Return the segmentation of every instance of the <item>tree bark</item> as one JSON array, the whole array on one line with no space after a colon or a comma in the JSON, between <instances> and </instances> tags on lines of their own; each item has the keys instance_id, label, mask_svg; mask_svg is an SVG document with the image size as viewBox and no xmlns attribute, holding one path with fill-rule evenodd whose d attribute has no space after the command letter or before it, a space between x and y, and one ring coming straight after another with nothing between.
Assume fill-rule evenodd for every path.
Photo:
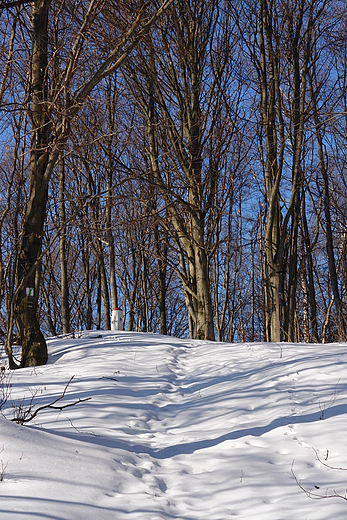
<instances>
[{"instance_id":1,"label":"tree bark","mask_svg":"<svg viewBox=\"0 0 347 520\"><path fill-rule=\"evenodd\" d=\"M284 133L279 80L278 59L273 49L273 28L272 12L269 14L266 0L259 0L259 38L261 58L259 79L260 83L262 118L264 122L266 147L267 152L266 161L266 186L268 202L268 216L265 235L265 252L269 273L270 305L270 341L277 342L281 341L281 296L280 292L282 271L282 250L280 230L281 224L281 214L279 200L279 192L283 161ZM278 149L278 141L277 130L278 125L280 133L280 153ZM276 114L279 118L279 126L276 120Z\"/></svg>"},{"instance_id":2,"label":"tree bark","mask_svg":"<svg viewBox=\"0 0 347 520\"><path fill-rule=\"evenodd\" d=\"M52 130L52 122L49 117L49 106L47 98L48 84L48 17L51 0L36 0L32 5L31 113L32 119L30 170L30 184L27 205L23 221L23 233L16 276L15 317L21 339L22 349L21 367L45 364L47 360L47 346L39 325L37 314L39 280L41 275L39 263L42 250L42 243L47 204L48 186L51 175L69 133L71 120L80 110L89 95L98 83L110 75L122 65L130 53L170 4L172 0L166 0L148 20L146 7L142 8L134 22L114 46L106 58L94 70L93 74L85 79L73 93L68 91L77 83L71 80L76 70L86 36L95 15L96 4L95 0L91 1L66 61L66 66L61 75L62 80L60 92L66 94L62 104L65 108L62 115L58 117L53 135ZM9 2L8 7L15 4Z\"/></svg>"},{"instance_id":3,"label":"tree bark","mask_svg":"<svg viewBox=\"0 0 347 520\"><path fill-rule=\"evenodd\" d=\"M172 102L162 86L155 61L155 41L147 40L148 48L139 53L146 86L134 77L138 100L148 120L149 152L151 164L151 174L166 204L171 223L175 231L180 259L178 273L183 283L191 338L215 340L210 280L209 275L209 256L206 238L206 209L214 188L214 179L203 172L203 147L207 139L204 125L209 114L202 113L201 100L203 96L202 71L207 52L203 42L212 34L213 18L215 3L211 2L208 7L199 2L193 6L187 0L171 10L173 26L180 37L176 48L178 64L173 62L168 36L164 27L161 33L161 43L165 58L161 64L164 68L163 74L177 98L176 117L170 107ZM158 168L155 132L160 132L161 146L165 148L168 164L172 172L168 176ZM163 133L154 114L155 108L165 121ZM216 85L214 82L207 96L212 96ZM172 189L172 185L178 185L177 193Z\"/></svg>"},{"instance_id":4,"label":"tree bark","mask_svg":"<svg viewBox=\"0 0 347 520\"><path fill-rule=\"evenodd\" d=\"M159 289L158 302L160 317L160 334L167 335L167 324L166 301L167 284L166 280L167 266L168 242L168 233L166 229L164 232L164 237L160 237L160 230L157 222L154 227L154 236L156 251L158 269L159 277Z\"/></svg>"},{"instance_id":5,"label":"tree bark","mask_svg":"<svg viewBox=\"0 0 347 520\"><path fill-rule=\"evenodd\" d=\"M32 58L32 124L30 170L30 183L28 201L24 217L22 244L21 242L17 272L16 309L16 322L20 335L22 347L21 367L40 365L47 363L47 346L37 318L38 293L36 289L40 284L36 282L41 277L39 261L42 247L43 231L46 214L48 187L47 169L49 158L48 142L50 133L47 106L47 85L48 13L50 0L38 0L32 6L33 47Z\"/></svg>"},{"instance_id":6,"label":"tree bark","mask_svg":"<svg viewBox=\"0 0 347 520\"><path fill-rule=\"evenodd\" d=\"M294 13L289 3L285 4L280 14L276 9L276 4L265 0L259 0L259 59L256 55L255 46L251 49L253 61L258 73L261 99L261 110L265 134L266 153L265 166L266 174L267 217L265 239L265 251L270 282L270 317L271 341L281 341L284 332L288 341L293 341L295 334L295 323L296 297L298 274L297 266L298 260L298 229L300 212L302 179L301 163L305 120L307 115L306 88L309 63L312 58L312 39L315 3L311 2L306 10L305 0L298 3L298 11ZM285 134L285 90L289 103L289 128L293 143L291 191L290 200L286 210L281 209L280 200L281 185L287 136ZM293 84L283 84L282 72L289 64L292 69L290 79ZM287 306L284 298L285 278L287 267L287 248L289 252L288 293ZM280 25L285 27L284 31L287 35L285 51L281 41L282 36L277 30ZM288 234L290 221L292 226ZM289 234L289 250L287 244Z\"/></svg>"},{"instance_id":7,"label":"tree bark","mask_svg":"<svg viewBox=\"0 0 347 520\"><path fill-rule=\"evenodd\" d=\"M115 124L115 116L114 112L115 108L114 103L115 101L112 92L111 78L110 78L107 85L108 120L109 133L106 138L107 154L107 183L106 206L106 237L108 245L109 253L110 288L111 304L111 309L115 309L118 308L118 301L116 277L115 248L113 231L112 230L112 214L113 192L113 172L114 166L112 158L112 150L114 146Z\"/></svg>"},{"instance_id":8,"label":"tree bark","mask_svg":"<svg viewBox=\"0 0 347 520\"><path fill-rule=\"evenodd\" d=\"M61 156L59 162L60 181L59 188L59 197L60 215L61 227L59 236L60 254L61 276L61 308L62 316L63 334L70 334L70 317L69 296L68 273L67 266L66 233L67 229L66 227L65 196L65 165L63 156Z\"/></svg>"},{"instance_id":9,"label":"tree bark","mask_svg":"<svg viewBox=\"0 0 347 520\"><path fill-rule=\"evenodd\" d=\"M85 291L86 309L85 311L86 329L90 331L93 327L93 320L92 297L92 290L90 282L90 260L89 249L87 244L85 244L85 238L82 232L81 235L81 243L82 259L83 269L85 284Z\"/></svg>"},{"instance_id":10,"label":"tree bark","mask_svg":"<svg viewBox=\"0 0 347 520\"><path fill-rule=\"evenodd\" d=\"M337 318L337 326L338 336L340 341L345 341L346 337L346 327L342 307L342 302L339 289L337 271L334 252L333 236L331 216L329 176L324 155L324 148L322 132L322 124L320 120L317 104L317 98L312 75L309 76L310 84L311 98L313 106L314 115L315 129L318 146L318 155L321 174L323 179L324 207L324 211L326 231L325 230L326 240L326 249L328 260L328 265L331 285Z\"/></svg>"},{"instance_id":11,"label":"tree bark","mask_svg":"<svg viewBox=\"0 0 347 520\"><path fill-rule=\"evenodd\" d=\"M311 338L313 343L318 343L319 339L318 329L317 310L316 296L315 292L314 273L312 253L312 248L308 226L306 212L305 191L303 190L302 212L303 234L303 239L305 246L305 252L307 269L308 283L308 291L310 307L310 320Z\"/></svg>"}]
</instances>

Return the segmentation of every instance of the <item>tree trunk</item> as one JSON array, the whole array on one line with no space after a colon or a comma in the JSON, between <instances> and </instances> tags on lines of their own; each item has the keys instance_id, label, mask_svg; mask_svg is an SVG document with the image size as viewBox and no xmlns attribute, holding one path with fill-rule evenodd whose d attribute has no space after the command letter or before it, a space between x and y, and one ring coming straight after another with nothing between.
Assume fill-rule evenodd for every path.
<instances>
[{"instance_id":1,"label":"tree trunk","mask_svg":"<svg viewBox=\"0 0 347 520\"><path fill-rule=\"evenodd\" d=\"M101 279L103 299L104 313L104 324L105 330L111 330L111 314L110 307L109 294L107 276L105 264L103 254L99 260L99 266Z\"/></svg>"},{"instance_id":2,"label":"tree trunk","mask_svg":"<svg viewBox=\"0 0 347 520\"><path fill-rule=\"evenodd\" d=\"M39 287L40 271L38 264L42 250L43 233L46 213L49 179L69 133L71 119L77 114L96 85L120 67L131 52L171 3L170 0L161 5L154 15L149 17L147 9L141 9L136 19L108 54L106 58L95 66L90 77L86 79L85 74L81 72L82 81L78 86L76 78L80 56L84 55L83 44L88 45L89 38L87 34L90 29L97 10L97 0L91 1L83 19L80 28L70 46L70 53L63 52L61 82L57 87L57 96L61 96L55 108L65 107L65 111L57 118L54 136L52 132L52 122L49 117L49 105L47 101L47 87L49 79L48 62L48 16L51 0L36 0L31 2L32 14L31 106L30 111L32 123L30 169L30 184L23 224L23 232L16 272L17 287L14 304L16 321L22 344L22 356L20 366L29 366L45 364L47 360L47 346L37 319L38 292L34 287ZM73 94L72 88L77 88ZM68 103L72 98L73 104Z\"/></svg>"},{"instance_id":3,"label":"tree trunk","mask_svg":"<svg viewBox=\"0 0 347 520\"><path fill-rule=\"evenodd\" d=\"M319 342L318 328L317 313L317 307L315 290L314 275L313 261L312 254L312 250L306 214L305 192L303 189L302 213L303 231L304 237L303 239L305 244L307 264L308 286L308 290L310 306L310 322L311 334L312 342L317 343Z\"/></svg>"},{"instance_id":4,"label":"tree trunk","mask_svg":"<svg viewBox=\"0 0 347 520\"><path fill-rule=\"evenodd\" d=\"M175 231L175 239L180 261L177 267L177 272L183 284L188 316L190 337L195 338L214 340L213 312L209 274L209 243L206 236L206 216L216 183L217 169L212 171L212 151L208 160L204 155L207 144L214 134L214 119L210 127L206 122L213 112L217 120L222 112L220 102L213 97L218 81L212 81L211 89L206 93L203 76L208 53L205 43L213 35L217 2L206 3L179 2L170 12L174 35L180 34L173 47L170 42L171 37L163 25L160 29L159 40L146 40L148 47L139 51L139 61L142 65L141 69L145 82L141 81L136 71L132 76L136 98L148 120L149 153L151 163L150 180L154 182L165 202L172 226ZM156 61L156 46L162 44L163 60ZM158 140L164 159L158 165ZM223 75L224 65L220 65L219 74ZM218 164L220 159L216 157L214 161ZM202 107L207 111L202 113Z\"/></svg>"},{"instance_id":5,"label":"tree trunk","mask_svg":"<svg viewBox=\"0 0 347 520\"><path fill-rule=\"evenodd\" d=\"M81 235L80 241L81 245L81 252L83 269L85 284L85 289L86 309L85 313L86 327L87 330L91 330L93 326L93 320L92 297L92 290L90 282L90 257L89 252L88 245L85 244L85 238L82 232Z\"/></svg>"},{"instance_id":6,"label":"tree trunk","mask_svg":"<svg viewBox=\"0 0 347 520\"><path fill-rule=\"evenodd\" d=\"M290 31L292 35L293 58L293 71L294 77L292 110L294 146L292 168L292 221L290 247L290 251L288 291L287 337L288 341L294 341L295 337L295 323L297 280L298 282L298 235L302 189L303 185L303 173L301 165L304 134L304 125L306 118L306 98L308 67L312 52L311 48L312 24L313 8L310 6L308 23L306 35L306 44L303 53L303 57L300 57L299 41L300 29L303 19L302 8L302 4L299 11L297 26L294 26L293 17L290 15Z\"/></svg>"},{"instance_id":7,"label":"tree trunk","mask_svg":"<svg viewBox=\"0 0 347 520\"><path fill-rule=\"evenodd\" d=\"M296 192L292 221L290 251L289 268L288 291L287 316L287 341L291 342L295 341L295 326L296 298L298 274L298 266L297 268L298 260L298 236L299 222L300 200L299 192Z\"/></svg>"},{"instance_id":8,"label":"tree trunk","mask_svg":"<svg viewBox=\"0 0 347 520\"><path fill-rule=\"evenodd\" d=\"M270 279L271 319L271 341L280 341L284 324L289 342L295 338L295 318L297 279L297 263L298 257L297 248L301 185L302 181L301 160L306 112L306 87L309 64L312 57L312 38L314 18L314 1L306 8L305 0L298 3L298 12L294 14L288 4L285 11L279 15L271 1L259 0L259 45L260 57L256 57L255 47L252 48L253 58L259 77L262 116L265 134L266 152L265 168L266 172L266 191L268 207L265 241L265 250ZM293 138L292 178L291 195L287 210L282 216L280 190L286 143L287 139L284 118L286 113L282 69L288 67L288 60L293 70L290 79L292 83L289 87L289 116L290 128ZM291 224L288 290L288 302L285 310L284 289L285 285L286 257L285 251L287 247L289 220ZM278 27L283 24L289 36L285 56L280 53L282 33L278 32Z\"/></svg>"},{"instance_id":9,"label":"tree trunk","mask_svg":"<svg viewBox=\"0 0 347 520\"><path fill-rule=\"evenodd\" d=\"M196 329L196 335L197 339L215 340L213 319L212 302L210 288L208 268L208 262L205 249L203 245L194 247L195 257L196 281L197 318Z\"/></svg>"},{"instance_id":10,"label":"tree trunk","mask_svg":"<svg viewBox=\"0 0 347 520\"><path fill-rule=\"evenodd\" d=\"M101 329L101 310L102 290L102 284L101 280L100 267L98 262L97 264L97 294L96 298L97 310L96 325L96 329L99 330Z\"/></svg>"},{"instance_id":11,"label":"tree trunk","mask_svg":"<svg viewBox=\"0 0 347 520\"><path fill-rule=\"evenodd\" d=\"M320 119L317 105L316 92L313 82L313 77L310 75L310 87L314 113L315 129L318 146L318 155L321 174L323 179L324 192L324 212L326 229L325 233L326 237L326 250L328 258L328 264L331 284L336 311L338 336L340 341L345 341L346 337L346 330L345 321L342 308L342 302L339 289L336 265L334 252L333 235L330 208L330 195L329 176L324 155L324 148L322 132L322 125Z\"/></svg>"},{"instance_id":12,"label":"tree trunk","mask_svg":"<svg viewBox=\"0 0 347 520\"><path fill-rule=\"evenodd\" d=\"M273 50L273 40L272 14L268 13L268 6L264 0L259 0L259 38L261 57L261 67L259 72L262 114L264 124L267 155L266 156L266 186L268 202L268 215L265 236L265 252L269 273L270 299L270 340L276 342L281 341L281 298L280 291L281 287L282 253L280 228L281 224L281 212L279 202L279 189L282 172L283 156L283 126L279 79L278 61ZM280 120L280 153L278 149L278 142L276 114Z\"/></svg>"},{"instance_id":13,"label":"tree trunk","mask_svg":"<svg viewBox=\"0 0 347 520\"><path fill-rule=\"evenodd\" d=\"M67 264L66 241L66 218L64 196L65 198L65 170L64 159L61 155L59 162L60 181L59 190L60 219L61 225L59 236L60 254L61 276L61 306L62 316L63 334L70 334L70 318L69 295Z\"/></svg>"},{"instance_id":14,"label":"tree trunk","mask_svg":"<svg viewBox=\"0 0 347 520\"><path fill-rule=\"evenodd\" d=\"M115 249L113 232L112 231L112 208L113 186L113 169L114 167L112 157L112 149L114 144L113 142L115 133L114 98L112 95L111 77L107 84L108 121L109 127L109 134L107 138L107 186L106 209L106 237L108 245L109 253L110 288L111 304L111 309L115 309L118 308L118 301L116 277Z\"/></svg>"},{"instance_id":15,"label":"tree trunk","mask_svg":"<svg viewBox=\"0 0 347 520\"><path fill-rule=\"evenodd\" d=\"M271 271L270 276L270 290L271 298L270 296L271 307L270 324L271 342L281 342L281 322L280 317L281 309L280 286L280 272L276 271Z\"/></svg>"},{"instance_id":16,"label":"tree trunk","mask_svg":"<svg viewBox=\"0 0 347 520\"><path fill-rule=\"evenodd\" d=\"M23 223L23 236L21 244L17 269L16 322L20 335L22 347L21 367L40 365L47 363L47 346L43 335L40 329L37 317L38 293L34 288L39 287L38 281L41 275L38 263L41 252L48 190L48 179L46 173L49 155L48 149L49 133L49 123L47 111L47 58L48 36L47 32L49 0L39 0L32 5L33 50L32 59L32 124L30 170L30 183L28 200Z\"/></svg>"},{"instance_id":17,"label":"tree trunk","mask_svg":"<svg viewBox=\"0 0 347 520\"><path fill-rule=\"evenodd\" d=\"M159 277L159 289L158 302L160 317L160 334L167 335L167 326L166 303L166 293L167 289L166 282L167 262L168 246L168 232L164 230L164 238L160 237L159 225L155 223L154 230L154 237L155 243Z\"/></svg>"},{"instance_id":18,"label":"tree trunk","mask_svg":"<svg viewBox=\"0 0 347 520\"><path fill-rule=\"evenodd\" d=\"M88 177L88 182L93 199L91 203L91 218L93 225L93 234L90 238L90 242L96 258L98 266L98 271L100 278L102 290L104 317L104 322L105 330L110 330L111 326L111 315L108 282L105 263L104 250L102 244L102 233L100 221L100 197L101 189L97 182L93 178L91 169L88 161L84 159L85 166ZM109 219L110 214L106 215ZM108 201L106 205L110 205Z\"/></svg>"},{"instance_id":19,"label":"tree trunk","mask_svg":"<svg viewBox=\"0 0 347 520\"><path fill-rule=\"evenodd\" d=\"M137 291L139 281L140 273L140 265L138 262L138 257L136 253L135 246L132 244L130 248L131 249L132 265L131 264L132 270L132 276L133 284L131 292L130 294L127 287L126 291L129 307L128 331L134 331L135 319L135 307ZM132 242L131 236L128 241ZM129 234L132 232L128 229Z\"/></svg>"}]
</instances>

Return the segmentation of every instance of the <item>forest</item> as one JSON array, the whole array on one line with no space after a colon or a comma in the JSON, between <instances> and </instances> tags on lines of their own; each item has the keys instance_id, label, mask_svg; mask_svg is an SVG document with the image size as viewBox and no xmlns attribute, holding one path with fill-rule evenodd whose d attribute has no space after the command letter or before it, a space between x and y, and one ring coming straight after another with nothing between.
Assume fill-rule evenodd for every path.
<instances>
[{"instance_id":1,"label":"forest","mask_svg":"<svg viewBox=\"0 0 347 520\"><path fill-rule=\"evenodd\" d=\"M133 0L122 2L111 0L17 0L0 2L0 334L11 368L40 365L48 361L45 337L72 334L85 329L110 329L111 309L122 308L126 330L158 333L195 339L234 342L333 342L346 340L347 268L346 152L347 132L347 3L343 0ZM12 345L21 344L21 360L14 359Z\"/></svg>"}]
</instances>

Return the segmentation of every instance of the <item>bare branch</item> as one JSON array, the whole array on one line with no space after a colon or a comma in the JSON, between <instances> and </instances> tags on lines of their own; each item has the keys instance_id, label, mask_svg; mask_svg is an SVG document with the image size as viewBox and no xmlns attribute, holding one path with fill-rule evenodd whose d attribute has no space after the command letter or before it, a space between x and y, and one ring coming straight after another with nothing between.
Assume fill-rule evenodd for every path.
<instances>
[{"instance_id":1,"label":"bare branch","mask_svg":"<svg viewBox=\"0 0 347 520\"><path fill-rule=\"evenodd\" d=\"M30 403L28 412L20 417L16 417L12 419L12 422L16 422L20 424L24 424L29 422L35 418L39 412L45 409L51 409L62 410L68 407L70 407L86 401L91 400L91 396L83 399L80 398L74 402L63 405L55 405L63 399L70 384L74 377L73 375L66 385L61 395L52 402L46 405L41 406L36 409L32 411L31 408L31 403Z\"/></svg>"},{"instance_id":2,"label":"bare branch","mask_svg":"<svg viewBox=\"0 0 347 520\"><path fill-rule=\"evenodd\" d=\"M294 459L291 468L291 472L295 481L299 487L306 495L308 497L312 499L317 500L333 498L339 498L347 501L347 495L342 495L333 490L329 493L327 488L324 494L323 494L318 491L320 488L319 486L315 486L315 490L311 489L309 490L304 487L301 482L296 475L294 471ZM338 469L343 469L342 467Z\"/></svg>"},{"instance_id":3,"label":"bare branch","mask_svg":"<svg viewBox=\"0 0 347 520\"><path fill-rule=\"evenodd\" d=\"M347 471L347 468L339 467L335 467L330 465L325 462L322 461L318 454L317 450L314 448L312 448L315 453L317 459L321 464L329 469L343 471ZM327 450L326 460L327 460L329 452Z\"/></svg>"},{"instance_id":4,"label":"bare branch","mask_svg":"<svg viewBox=\"0 0 347 520\"><path fill-rule=\"evenodd\" d=\"M16 0L8 2L0 1L0 9L9 9L9 8L21 6L27 4L31 4L36 2L36 0Z\"/></svg>"}]
</instances>

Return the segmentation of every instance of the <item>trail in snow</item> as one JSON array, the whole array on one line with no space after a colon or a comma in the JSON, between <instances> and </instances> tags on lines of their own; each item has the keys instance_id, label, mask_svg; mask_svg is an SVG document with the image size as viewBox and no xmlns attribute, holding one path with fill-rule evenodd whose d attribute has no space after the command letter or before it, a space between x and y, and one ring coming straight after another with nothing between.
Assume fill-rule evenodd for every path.
<instances>
[{"instance_id":1,"label":"trail in snow","mask_svg":"<svg viewBox=\"0 0 347 520\"><path fill-rule=\"evenodd\" d=\"M12 397L17 400L36 392L36 405L47 404L60 395L67 381L75 375L63 402L92 397L89 401L59 412L48 410L38 415L31 427L21 427L2 419L0 424L2 452L0 458L8 462L4 482L0 483L0 518L103 519L154 520L158 519L221 520L232 518L265 520L346 519L347 505L341 500L312 501L300 490L291 473L293 460L295 473L305 488L326 495L334 490L344 495L347 485L347 473L330 470L317 461L313 448L333 466L347 467L345 443L347 400L346 345L226 344L180 340L147 333L86 333L75 339L50 339L49 344L49 364L45 367L16 371L13 375ZM11 407L5 412L11 416Z\"/></svg>"}]
</instances>

